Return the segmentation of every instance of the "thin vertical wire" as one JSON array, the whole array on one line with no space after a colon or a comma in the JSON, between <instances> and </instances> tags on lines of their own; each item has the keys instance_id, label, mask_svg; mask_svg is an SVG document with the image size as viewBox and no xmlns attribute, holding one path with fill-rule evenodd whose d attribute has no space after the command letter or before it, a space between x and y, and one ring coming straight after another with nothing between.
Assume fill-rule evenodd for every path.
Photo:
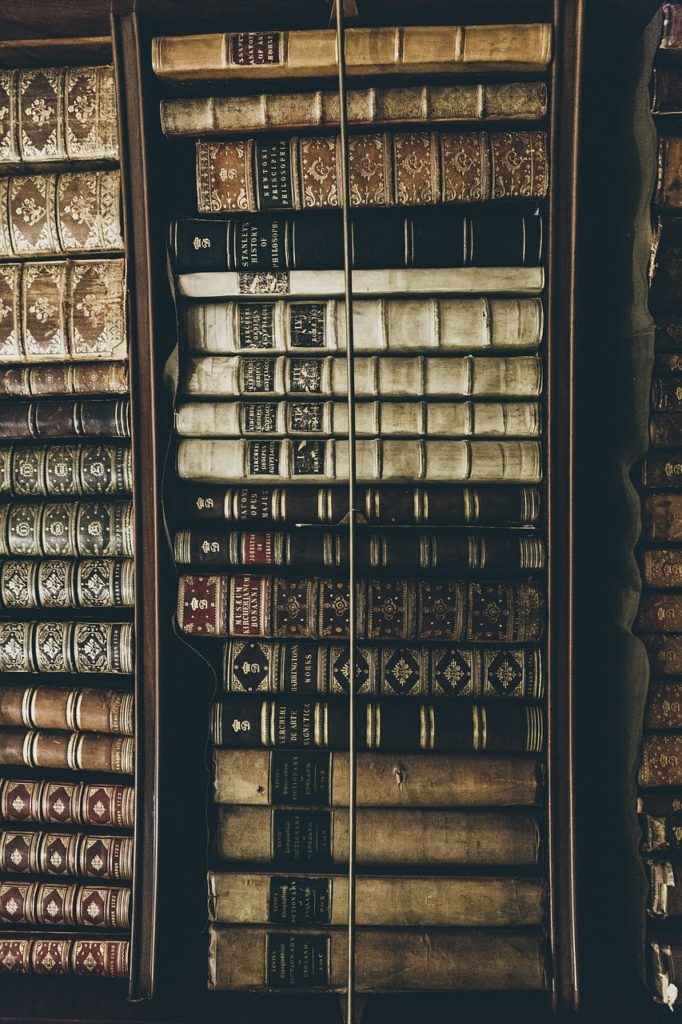
<instances>
[{"instance_id":1,"label":"thin vertical wire","mask_svg":"<svg viewBox=\"0 0 682 1024\"><path fill-rule=\"evenodd\" d=\"M349 819L347 952L348 956L347 997L348 1024L354 1024L355 984L356 837L356 758L355 703L357 627L356 604L356 469L354 350L352 291L352 263L348 158L347 117L345 72L345 44L343 0L335 0L338 64L338 84L340 115L341 175L345 315L348 422L349 574L349 718Z\"/></svg>"}]
</instances>

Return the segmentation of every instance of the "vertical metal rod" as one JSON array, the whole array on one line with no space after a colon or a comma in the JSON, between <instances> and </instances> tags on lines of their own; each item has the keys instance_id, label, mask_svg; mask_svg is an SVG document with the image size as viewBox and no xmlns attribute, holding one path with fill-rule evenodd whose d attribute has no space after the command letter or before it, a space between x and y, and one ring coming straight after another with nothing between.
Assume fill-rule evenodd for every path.
<instances>
[{"instance_id":1,"label":"vertical metal rod","mask_svg":"<svg viewBox=\"0 0 682 1024\"><path fill-rule=\"evenodd\" d=\"M353 311L352 302L352 261L348 156L347 119L345 70L345 44L343 0L335 0L338 59L338 85L340 112L341 177L341 200L343 224L343 243L346 343L348 420L349 575L349 743L349 840L348 863L348 918L347 951L348 955L347 998L348 1024L354 1024L355 1000L355 914L356 850L356 759L355 704L357 627L356 602L356 461Z\"/></svg>"}]
</instances>

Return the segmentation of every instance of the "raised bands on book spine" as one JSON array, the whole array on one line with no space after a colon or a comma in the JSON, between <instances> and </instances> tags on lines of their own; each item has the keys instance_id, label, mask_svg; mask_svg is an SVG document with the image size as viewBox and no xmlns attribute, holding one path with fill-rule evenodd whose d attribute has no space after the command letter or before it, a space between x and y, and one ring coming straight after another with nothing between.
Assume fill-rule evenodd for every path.
<instances>
[{"instance_id":1,"label":"raised bands on book spine","mask_svg":"<svg viewBox=\"0 0 682 1024\"><path fill-rule=\"evenodd\" d=\"M57 882L25 882L18 880L0 883L0 922L17 925L35 924L59 927L80 926L120 929L130 927L130 889L121 887L79 885Z\"/></svg>"},{"instance_id":2,"label":"raised bands on book spine","mask_svg":"<svg viewBox=\"0 0 682 1024\"><path fill-rule=\"evenodd\" d=\"M31 831L4 828L0 835L0 870L12 874L23 874L67 876L123 881L132 880L134 846L132 837L127 837L103 834Z\"/></svg>"},{"instance_id":3,"label":"raised bands on book spine","mask_svg":"<svg viewBox=\"0 0 682 1024\"><path fill-rule=\"evenodd\" d=\"M7 728L0 728L0 764L44 768L68 769L80 772L110 772L120 774L134 774L134 740L130 737L114 736L80 732L43 731Z\"/></svg>"},{"instance_id":4,"label":"raised bands on book spine","mask_svg":"<svg viewBox=\"0 0 682 1024\"><path fill-rule=\"evenodd\" d=\"M29 446L20 445L0 446L0 496L5 497L52 497L67 498L83 496L103 497L130 494L132 487L132 457L130 448L103 444L69 444L67 445Z\"/></svg>"},{"instance_id":5,"label":"raised bands on book spine","mask_svg":"<svg viewBox=\"0 0 682 1024\"><path fill-rule=\"evenodd\" d=\"M92 825L99 827L132 829L134 820L134 787L116 783L96 784L74 782L15 778L0 778L0 819L6 822L23 823L33 822L54 825Z\"/></svg>"},{"instance_id":6,"label":"raised bands on book spine","mask_svg":"<svg viewBox=\"0 0 682 1024\"><path fill-rule=\"evenodd\" d=\"M0 672L115 673L131 674L134 662L133 627L131 622L60 621L0 621Z\"/></svg>"},{"instance_id":7,"label":"raised bands on book spine","mask_svg":"<svg viewBox=\"0 0 682 1024\"><path fill-rule=\"evenodd\" d=\"M118 979L126 979L129 973L130 945L129 940L113 939L65 938L55 935L42 933L37 937L24 934L4 935L0 939L0 972L5 973L48 975L69 975Z\"/></svg>"},{"instance_id":8,"label":"raised bands on book spine","mask_svg":"<svg viewBox=\"0 0 682 1024\"><path fill-rule=\"evenodd\" d=\"M71 689L59 687L29 687L6 685L0 690L0 726L23 726L30 729L49 729L109 733L134 736L134 698L131 692L87 688Z\"/></svg>"}]
</instances>

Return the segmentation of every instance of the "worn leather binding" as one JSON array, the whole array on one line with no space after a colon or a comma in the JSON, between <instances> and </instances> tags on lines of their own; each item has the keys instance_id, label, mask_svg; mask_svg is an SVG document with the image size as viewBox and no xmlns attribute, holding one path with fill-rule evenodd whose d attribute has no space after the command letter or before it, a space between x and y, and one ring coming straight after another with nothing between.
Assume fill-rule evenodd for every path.
<instances>
[{"instance_id":1,"label":"worn leather binding","mask_svg":"<svg viewBox=\"0 0 682 1024\"><path fill-rule=\"evenodd\" d=\"M133 854L133 837L67 832L67 833L4 829L0 834L0 871L11 874L26 874L55 875L121 881L132 880Z\"/></svg>"},{"instance_id":2,"label":"worn leather binding","mask_svg":"<svg viewBox=\"0 0 682 1024\"><path fill-rule=\"evenodd\" d=\"M655 224L655 232L650 265L650 280L649 303L655 314L668 311L682 303L682 216L657 216Z\"/></svg>"},{"instance_id":3,"label":"worn leather binding","mask_svg":"<svg viewBox=\"0 0 682 1024\"><path fill-rule=\"evenodd\" d=\"M682 442L682 413L667 411L663 413L654 413L650 418L649 431L651 446L661 448L677 448ZM668 401L667 395L660 395L661 403L671 407L672 403Z\"/></svg>"},{"instance_id":4,"label":"worn leather binding","mask_svg":"<svg viewBox=\"0 0 682 1024\"><path fill-rule=\"evenodd\" d=\"M134 770L134 740L129 737L80 732L40 731L15 728L0 728L0 764L42 768L70 769L75 772L106 772L132 775Z\"/></svg>"},{"instance_id":5,"label":"worn leather binding","mask_svg":"<svg viewBox=\"0 0 682 1024\"><path fill-rule=\"evenodd\" d=\"M361 645L356 652L356 693L375 696L484 697L515 697L540 699L544 694L545 684L542 651L540 647L488 647L429 645L418 646L383 643L379 645ZM348 693L349 674L347 645L289 640L230 640L225 645L223 664L223 688L227 693L338 694Z\"/></svg>"},{"instance_id":6,"label":"worn leather binding","mask_svg":"<svg viewBox=\"0 0 682 1024\"><path fill-rule=\"evenodd\" d=\"M126 622L75 621L0 621L0 672L53 672L116 673L129 674L133 671L134 655L132 623Z\"/></svg>"},{"instance_id":7,"label":"worn leather binding","mask_svg":"<svg viewBox=\"0 0 682 1024\"><path fill-rule=\"evenodd\" d=\"M645 586L655 588L663 588L680 587L682 583L682 550L675 548L653 549L645 549L640 552L640 563L642 579Z\"/></svg>"},{"instance_id":8,"label":"worn leather binding","mask_svg":"<svg viewBox=\"0 0 682 1024\"><path fill-rule=\"evenodd\" d=\"M132 559L119 560L109 559L60 559L38 560L34 559L8 560L0 561L0 606L5 610L36 608L52 609L132 607L134 602L134 563Z\"/></svg>"},{"instance_id":9,"label":"worn leather binding","mask_svg":"<svg viewBox=\"0 0 682 1024\"><path fill-rule=\"evenodd\" d=\"M647 704L644 719L644 727L653 730L673 730L679 728L682 717L682 685L679 681L667 680L651 680L647 696Z\"/></svg>"},{"instance_id":10,"label":"worn leather binding","mask_svg":"<svg viewBox=\"0 0 682 1024\"><path fill-rule=\"evenodd\" d=\"M134 796L133 787L115 783L92 783L14 778L0 778L0 819L5 822L21 824L30 822L54 825L91 825L98 827L129 829L133 828Z\"/></svg>"},{"instance_id":11,"label":"worn leather binding","mask_svg":"<svg viewBox=\"0 0 682 1024\"><path fill-rule=\"evenodd\" d=\"M1 411L4 437L8 439L68 439L77 437L114 438L126 438L130 437L129 414L129 403L128 398L91 400L87 401L47 399L28 402L20 401L4 404Z\"/></svg>"},{"instance_id":12,"label":"worn leather binding","mask_svg":"<svg viewBox=\"0 0 682 1024\"><path fill-rule=\"evenodd\" d=\"M677 594L665 593L658 593L654 591L646 591L642 595L634 628L636 632L649 634L664 633L682 633L682 610Z\"/></svg>"},{"instance_id":13,"label":"worn leather binding","mask_svg":"<svg viewBox=\"0 0 682 1024\"><path fill-rule=\"evenodd\" d=\"M642 499L642 536L645 541L653 541L658 543L682 540L682 496L676 492L659 491L651 494L643 494Z\"/></svg>"},{"instance_id":14,"label":"worn leather binding","mask_svg":"<svg viewBox=\"0 0 682 1024\"><path fill-rule=\"evenodd\" d=\"M42 366L0 368L0 397L36 397L75 394L79 395L96 394L125 394L129 392L128 369L126 363L90 363Z\"/></svg>"},{"instance_id":15,"label":"worn leather binding","mask_svg":"<svg viewBox=\"0 0 682 1024\"><path fill-rule=\"evenodd\" d=\"M130 447L107 444L79 444L53 445L41 446L7 445L0 446L0 495L4 497L104 497L130 494L132 486L132 460Z\"/></svg>"},{"instance_id":16,"label":"worn leather binding","mask_svg":"<svg viewBox=\"0 0 682 1024\"><path fill-rule=\"evenodd\" d=\"M9 502L0 506L0 556L68 556L131 557L134 551L133 512L132 502L127 500L96 502L79 501L31 503Z\"/></svg>"},{"instance_id":17,"label":"worn leather binding","mask_svg":"<svg viewBox=\"0 0 682 1024\"><path fill-rule=\"evenodd\" d=\"M0 726L22 726L32 729L49 729L108 733L130 736L134 735L133 721L134 697L132 693L118 690L51 687L6 685L0 691Z\"/></svg>"},{"instance_id":18,"label":"worn leather binding","mask_svg":"<svg viewBox=\"0 0 682 1024\"><path fill-rule=\"evenodd\" d=\"M96 939L73 937L64 938L54 934L34 936L24 933L0 937L0 973L14 974L67 975L121 979L128 977L130 958L130 941L120 939Z\"/></svg>"},{"instance_id":19,"label":"worn leather binding","mask_svg":"<svg viewBox=\"0 0 682 1024\"><path fill-rule=\"evenodd\" d=\"M638 636L646 648L652 673L656 675L665 676L682 675L682 634L664 633L643 633Z\"/></svg>"},{"instance_id":20,"label":"worn leather binding","mask_svg":"<svg viewBox=\"0 0 682 1024\"><path fill-rule=\"evenodd\" d=\"M682 850L682 801L679 791L670 791L654 792L640 792L637 801L637 810L642 830L642 851L646 853L667 853Z\"/></svg>"},{"instance_id":21,"label":"worn leather binding","mask_svg":"<svg viewBox=\"0 0 682 1024\"><path fill-rule=\"evenodd\" d=\"M7 924L26 924L53 925L57 927L88 926L103 928L125 928L129 926L130 889L121 887L77 885L54 882L40 883L17 881L0 882L0 922Z\"/></svg>"},{"instance_id":22,"label":"worn leather binding","mask_svg":"<svg viewBox=\"0 0 682 1024\"><path fill-rule=\"evenodd\" d=\"M639 785L644 786L666 787L682 785L682 732L653 733L645 734L639 771Z\"/></svg>"}]
</instances>

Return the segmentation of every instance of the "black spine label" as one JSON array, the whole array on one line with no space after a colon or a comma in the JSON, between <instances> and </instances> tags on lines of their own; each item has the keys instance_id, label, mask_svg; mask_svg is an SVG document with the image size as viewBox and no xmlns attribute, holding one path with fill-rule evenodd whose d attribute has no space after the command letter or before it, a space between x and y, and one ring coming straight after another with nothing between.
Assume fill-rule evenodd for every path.
<instances>
[{"instance_id":1,"label":"black spine label","mask_svg":"<svg viewBox=\"0 0 682 1024\"><path fill-rule=\"evenodd\" d=\"M324 431L324 405L319 402L290 402L289 407L289 431L300 433L320 433Z\"/></svg>"},{"instance_id":2,"label":"black spine label","mask_svg":"<svg viewBox=\"0 0 682 1024\"><path fill-rule=\"evenodd\" d=\"M290 306L289 315L289 323L290 343L292 348L324 348L327 342L326 331L325 303L294 303Z\"/></svg>"},{"instance_id":3,"label":"black spine label","mask_svg":"<svg viewBox=\"0 0 682 1024\"><path fill-rule=\"evenodd\" d=\"M271 769L270 790L272 803L282 805L328 805L331 799L331 754L322 751L298 752L273 751L271 755Z\"/></svg>"},{"instance_id":4,"label":"black spine label","mask_svg":"<svg viewBox=\"0 0 682 1024\"><path fill-rule=\"evenodd\" d=\"M318 660L320 653L319 645L293 642L285 646L280 679L280 689L286 693L297 693L304 694L315 693L318 688Z\"/></svg>"},{"instance_id":5,"label":"black spine label","mask_svg":"<svg viewBox=\"0 0 682 1024\"><path fill-rule=\"evenodd\" d=\"M274 315L275 307L273 303L249 303L238 306L238 326L239 348L244 349L269 349L274 348Z\"/></svg>"},{"instance_id":6,"label":"black spine label","mask_svg":"<svg viewBox=\"0 0 682 1024\"><path fill-rule=\"evenodd\" d=\"M275 476L279 474L280 441L253 441L248 443L248 458L249 474L254 475L268 475Z\"/></svg>"},{"instance_id":7,"label":"black spine label","mask_svg":"<svg viewBox=\"0 0 682 1024\"><path fill-rule=\"evenodd\" d=\"M326 878L314 878L291 876L272 876L270 880L269 899L269 921L274 924L295 925L324 925L330 923L331 911L330 879Z\"/></svg>"},{"instance_id":8,"label":"black spine label","mask_svg":"<svg viewBox=\"0 0 682 1024\"><path fill-rule=\"evenodd\" d=\"M325 444L321 441L306 440L292 443L292 476L309 475L325 476Z\"/></svg>"},{"instance_id":9,"label":"black spine label","mask_svg":"<svg viewBox=\"0 0 682 1024\"><path fill-rule=\"evenodd\" d=\"M266 937L266 960L267 986L271 988L305 988L328 987L330 976L330 936L302 935L268 933Z\"/></svg>"},{"instance_id":10,"label":"black spine label","mask_svg":"<svg viewBox=\"0 0 682 1024\"><path fill-rule=\"evenodd\" d=\"M275 368L275 360L270 358L257 358L252 357L243 359L241 366L244 393L270 393L274 390Z\"/></svg>"},{"instance_id":11,"label":"black spine label","mask_svg":"<svg viewBox=\"0 0 682 1024\"><path fill-rule=\"evenodd\" d=\"M230 34L230 60L233 65L242 66L265 65L278 64L281 60L281 32L235 32Z\"/></svg>"},{"instance_id":12,"label":"black spine label","mask_svg":"<svg viewBox=\"0 0 682 1024\"><path fill-rule=\"evenodd\" d=\"M286 747L297 747L308 748L323 744L316 743L315 726L315 704L311 702L306 702L300 705L286 702L277 702L275 716L275 732L272 738L275 746Z\"/></svg>"},{"instance_id":13,"label":"black spine label","mask_svg":"<svg viewBox=\"0 0 682 1024\"><path fill-rule=\"evenodd\" d=\"M277 412L278 408L276 403L256 402L243 403L242 410L242 429L245 434L252 433L260 434L277 432Z\"/></svg>"},{"instance_id":14,"label":"black spine label","mask_svg":"<svg viewBox=\"0 0 682 1024\"><path fill-rule=\"evenodd\" d=\"M317 358L304 359L300 358L292 358L288 364L289 376L288 390L293 393L322 394L322 379L324 360Z\"/></svg>"},{"instance_id":15,"label":"black spine label","mask_svg":"<svg viewBox=\"0 0 682 1024\"><path fill-rule=\"evenodd\" d=\"M259 209L263 210L276 209L293 209L295 205L293 197L291 167L291 151L288 137L272 140L257 139L254 153Z\"/></svg>"},{"instance_id":16,"label":"black spine label","mask_svg":"<svg viewBox=\"0 0 682 1024\"><path fill-rule=\"evenodd\" d=\"M305 865L328 866L331 861L331 812L323 810L287 810L273 811L272 858L274 863L282 866Z\"/></svg>"},{"instance_id":17,"label":"black spine label","mask_svg":"<svg viewBox=\"0 0 682 1024\"><path fill-rule=\"evenodd\" d=\"M234 220L234 269L242 271L274 271L287 269L286 255L284 241L286 230L286 222L280 218L254 219L246 217Z\"/></svg>"}]
</instances>

